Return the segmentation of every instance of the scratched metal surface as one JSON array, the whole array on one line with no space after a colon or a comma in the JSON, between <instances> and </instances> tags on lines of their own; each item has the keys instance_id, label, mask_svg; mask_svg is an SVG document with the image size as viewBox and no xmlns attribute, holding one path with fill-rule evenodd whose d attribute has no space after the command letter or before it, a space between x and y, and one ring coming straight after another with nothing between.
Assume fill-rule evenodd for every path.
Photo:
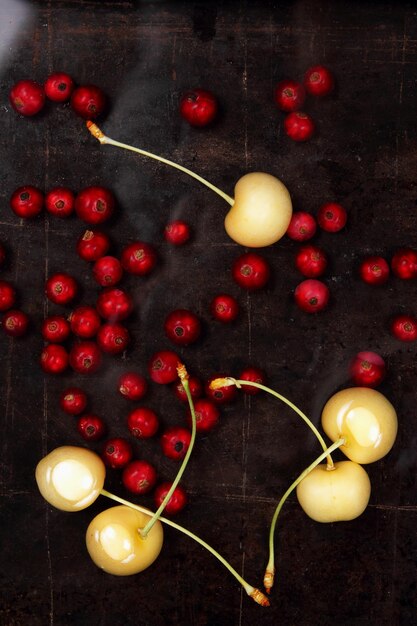
<instances>
[{"instance_id":1,"label":"scratched metal surface","mask_svg":"<svg viewBox=\"0 0 417 626\"><path fill-rule=\"evenodd\" d=\"M413 3L296 1L292 2L35 2L3 0L0 5L1 135L0 240L7 248L10 260L0 275L16 284L20 306L30 314L33 328L26 339L13 340L0 333L1 471L1 547L0 624L5 625L235 626L257 623L289 626L416 625L416 522L415 346L395 342L387 328L393 313L415 311L416 285L392 278L386 287L374 290L360 283L355 269L365 254L389 256L401 245L416 246L416 130L417 16ZM255 605L217 561L192 541L168 529L162 555L148 572L126 579L105 575L92 564L85 550L84 533L92 516L109 505L101 499L80 514L65 514L43 502L34 482L34 469L41 456L59 444L83 445L72 421L58 409L58 394L70 383L85 387L95 411L105 417L112 435L126 436L127 403L114 390L119 373L133 366L145 373L147 360L156 349L170 347L161 327L168 310L188 306L202 317L205 332L198 344L179 351L190 371L206 378L218 370L235 374L248 363L265 367L270 385L285 394L319 423L321 407L333 392L349 384L347 369L352 354L367 348L382 353L390 371L381 389L396 405L401 423L396 446L384 460L367 467L372 483L371 503L359 520L323 526L306 518L293 495L286 504L277 530L278 574L269 609ZM323 201L338 200L348 208L350 222L339 235L319 234L315 240L326 249L332 262L326 276L332 296L330 309L313 318L297 310L291 295L300 278L292 264L296 246L287 239L263 251L273 270L272 282L262 293L243 294L231 279L230 266L242 249L227 238L222 225L226 208L221 198L160 164L97 145L68 107L49 104L43 114L31 120L16 116L7 102L12 83L26 76L41 81L53 70L68 71L78 83L97 82L111 98L111 108L102 125L108 135L180 161L231 194L238 178L247 171L264 170L279 176L290 189L296 209L314 212ZM93 303L98 293L89 268L75 254L75 241L85 228L78 220L58 221L44 215L28 223L15 218L8 206L13 189L31 183L46 190L60 183L76 190L95 183L112 187L118 199L118 214L107 227L116 253L129 240L139 238L155 243L162 261L149 280L126 278L124 284L134 295L137 310L129 325L135 344L121 359L107 359L101 371L85 380L71 373L55 379L42 374L37 363L42 344L39 328L44 315L59 309L46 302L42 291L47 275L66 268L83 284L82 302ZM319 449L303 423L271 398L241 398L223 409L219 428L200 440L183 480L191 501L177 519L215 546L253 585L260 585L266 556L268 526L278 498ZM308 66L319 61L330 66L338 79L337 93L326 101L308 104L318 126L318 136L304 145L293 144L283 136L282 119L272 103L273 84L284 76L300 77ZM177 109L180 92L195 85L212 89L222 102L222 116L212 128L196 131L180 120ZM239 299L243 313L232 327L221 327L211 319L207 304L218 291L230 291ZM183 421L183 411L168 388L153 388L148 399L166 425ZM165 224L176 216L191 222L193 241L181 249L170 248L160 235ZM135 455L154 461L161 478L172 479L178 465L162 457L157 440L135 445ZM107 487L126 497L119 474L108 473Z\"/></svg>"}]
</instances>

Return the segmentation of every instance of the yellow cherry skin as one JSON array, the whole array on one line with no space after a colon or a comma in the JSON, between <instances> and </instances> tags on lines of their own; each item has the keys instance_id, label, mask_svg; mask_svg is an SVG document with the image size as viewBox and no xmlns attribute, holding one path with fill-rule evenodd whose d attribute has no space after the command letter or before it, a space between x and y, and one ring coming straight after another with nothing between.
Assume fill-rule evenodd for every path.
<instances>
[{"instance_id":1,"label":"yellow cherry skin","mask_svg":"<svg viewBox=\"0 0 417 626\"><path fill-rule=\"evenodd\" d=\"M383 394L373 389L364 387L353 387L338 392L329 399L323 409L321 418L322 426L326 434L333 442L342 437L347 441L340 449L351 460L361 464L367 464L378 460L385 456L391 449L395 441L398 428L398 421L396 412L393 406Z\"/></svg>"},{"instance_id":2,"label":"yellow cherry skin","mask_svg":"<svg viewBox=\"0 0 417 626\"><path fill-rule=\"evenodd\" d=\"M161 550L163 542L163 530L162 525L158 520L154 525L145 538L141 536L139 530L144 527L153 514L149 510L149 515L138 511L127 506L122 505L110 508L97 515L91 522L86 533L86 543L89 554L95 564L108 573L119 576L136 574L148 568L157 558Z\"/></svg>"},{"instance_id":3,"label":"yellow cherry skin","mask_svg":"<svg viewBox=\"0 0 417 626\"><path fill-rule=\"evenodd\" d=\"M292 215L292 202L288 190L280 180L270 174L259 172L252 172L241 177L235 187L235 194L234 203L226 216L224 224L227 234L237 243L246 247L265 247L277 242L287 231Z\"/></svg>"},{"instance_id":4,"label":"yellow cherry skin","mask_svg":"<svg viewBox=\"0 0 417 626\"><path fill-rule=\"evenodd\" d=\"M309 473L297 486L296 493L300 505L309 517L318 522L327 523L352 520L361 515L368 505L371 492L371 487L369 477L362 466L352 461L343 461L334 463L334 469L328 470L326 464L320 464Z\"/></svg>"},{"instance_id":5,"label":"yellow cherry skin","mask_svg":"<svg viewBox=\"0 0 417 626\"><path fill-rule=\"evenodd\" d=\"M81 510L91 505L99 496L104 484L106 470L103 462L97 454L90 450L81 447L71 446L62 446L53 450L38 463L35 473L36 481L41 495L53 506L61 510L73 512Z\"/></svg>"}]
</instances>

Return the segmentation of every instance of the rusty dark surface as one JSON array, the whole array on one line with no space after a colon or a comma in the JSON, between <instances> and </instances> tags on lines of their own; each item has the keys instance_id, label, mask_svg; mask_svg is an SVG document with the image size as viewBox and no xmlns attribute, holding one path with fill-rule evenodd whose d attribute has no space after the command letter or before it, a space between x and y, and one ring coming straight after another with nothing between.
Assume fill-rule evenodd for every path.
<instances>
[{"instance_id":1,"label":"rusty dark surface","mask_svg":"<svg viewBox=\"0 0 417 626\"><path fill-rule=\"evenodd\" d=\"M1 3L1 185L0 238L10 257L0 276L15 283L20 305L31 317L32 329L26 338L12 340L0 333L1 469L1 548L0 623L5 626L236 626L256 623L286 626L393 626L417 624L416 572L417 546L415 344L399 343L389 332L389 321L396 312L416 313L416 283L392 277L384 287L372 288L360 282L356 269L363 256L376 253L389 259L399 246L417 247L416 210L416 132L417 16L413 3L301 0L297 2L32 2L6 0ZM163 319L172 308L191 308L203 319L204 334L197 344L178 350L189 370L204 379L219 371L235 375L248 364L264 367L270 385L294 401L319 425L321 409L329 396L349 384L348 363L358 350L377 350L386 360L389 374L380 389L397 407L400 425L398 438L389 456L367 467L372 483L371 503L361 517L351 522L323 525L306 518L292 494L284 509L277 528L277 579L268 609L255 605L226 570L196 543L168 528L162 554L147 572L124 579L102 573L89 559L83 538L92 517L110 504L103 498L79 514L56 511L41 498L34 480L34 468L42 456L60 444L86 445L77 434L74 420L60 411L57 400L64 386L78 384L87 390L93 409L105 418L112 436L128 436L125 420L131 406L115 391L119 373L134 368L146 374L146 364L153 351L172 347L163 331ZM262 252L272 266L272 280L263 292L246 294L231 280L231 263L243 250L224 233L223 221L227 208L223 200L187 177L153 161L97 144L68 106L49 103L43 113L31 119L18 116L8 104L8 89L21 77L42 81L57 69L70 73L78 83L97 83L111 98L110 112L100 121L107 135L174 159L193 169L230 194L241 174L258 169L280 177L290 190L296 209L315 213L323 201L340 201L349 211L348 227L338 234L319 232L314 240L328 252L331 262L325 278L331 290L331 306L315 317L297 310L292 293L301 278L292 263L298 245L286 238ZM320 450L315 439L299 419L271 397L241 397L223 409L219 428L199 440L183 480L191 501L176 520L210 542L255 586L261 585L267 554L268 527L279 496ZM9 210L10 193L25 183L47 190L61 184L76 190L95 183L111 187L118 199L118 213L106 227L116 254L133 238L155 243L161 260L149 278L126 277L123 284L134 296L136 308L129 326L135 342L123 357L107 358L98 373L84 378L71 372L56 378L43 374L37 361L43 344L39 329L45 314L63 310L44 300L45 277L62 269L74 274L82 286L81 303L94 303L99 292L88 265L75 254L75 241L86 228L76 217L63 221L44 214L31 221L20 220ZM337 77L337 93L321 102L310 100L307 105L318 126L317 136L303 145L286 139L272 96L274 84L283 77L299 77L316 62L328 65ZM223 111L215 126L197 131L178 117L179 94L196 85L216 92ZM182 423L185 413L169 388L153 385L146 402L158 412L164 425ZM207 308L212 297L221 290L235 294L241 305L241 317L229 328L213 321ZM157 438L143 443L132 441L136 456L154 462L161 479L173 479L178 465L162 456ZM170 247L162 238L163 227L171 218L183 218L193 226L193 241L181 248ZM127 498L118 472L108 471L107 488ZM134 500L152 507L152 497Z\"/></svg>"}]
</instances>

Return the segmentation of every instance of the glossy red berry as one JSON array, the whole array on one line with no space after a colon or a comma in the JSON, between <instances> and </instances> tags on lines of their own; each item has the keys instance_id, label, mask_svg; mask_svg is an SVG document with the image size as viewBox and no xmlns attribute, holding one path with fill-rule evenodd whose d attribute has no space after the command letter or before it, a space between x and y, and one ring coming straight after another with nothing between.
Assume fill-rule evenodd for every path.
<instances>
[{"instance_id":1,"label":"glossy red berry","mask_svg":"<svg viewBox=\"0 0 417 626\"><path fill-rule=\"evenodd\" d=\"M159 428L159 420L157 414L151 409L147 407L138 407L130 412L127 418L127 425L130 432L133 436L139 439L144 439L153 437L157 432Z\"/></svg>"},{"instance_id":2,"label":"glossy red berry","mask_svg":"<svg viewBox=\"0 0 417 626\"><path fill-rule=\"evenodd\" d=\"M238 257L233 264L232 269L232 276L236 283L242 288L250 290L255 290L263 288L267 283L270 276L270 268L268 263L265 258L258 254L253 252L249 252Z\"/></svg>"},{"instance_id":3,"label":"glossy red berry","mask_svg":"<svg viewBox=\"0 0 417 626\"><path fill-rule=\"evenodd\" d=\"M137 495L141 495L149 493L155 485L157 480L157 473L153 465L146 461L142 460L133 460L124 469L122 475L122 481L125 488L129 491Z\"/></svg>"},{"instance_id":4,"label":"glossy red berry","mask_svg":"<svg viewBox=\"0 0 417 626\"><path fill-rule=\"evenodd\" d=\"M313 313L321 311L327 307L329 300L329 290L326 284L316 279L307 279L301 282L295 289L294 295L297 306L304 311L309 313Z\"/></svg>"},{"instance_id":5,"label":"glossy red berry","mask_svg":"<svg viewBox=\"0 0 417 626\"><path fill-rule=\"evenodd\" d=\"M109 189L101 186L91 186L83 189L78 193L75 199L75 211L78 217L85 222L92 225L100 224L108 220L112 215L115 210L116 202L114 195Z\"/></svg>"},{"instance_id":6,"label":"glossy red berry","mask_svg":"<svg viewBox=\"0 0 417 626\"><path fill-rule=\"evenodd\" d=\"M309 140L313 135L315 131L315 125L311 116L304 112L300 111L295 111L288 114L284 121L284 130L288 137L297 142L303 142Z\"/></svg>"},{"instance_id":7,"label":"glossy red berry","mask_svg":"<svg viewBox=\"0 0 417 626\"><path fill-rule=\"evenodd\" d=\"M197 341L201 333L201 323L197 315L191 311L184 309L177 309L169 313L164 322L164 328L166 336L174 343L178 345L188 345Z\"/></svg>"},{"instance_id":8,"label":"glossy red berry","mask_svg":"<svg viewBox=\"0 0 417 626\"><path fill-rule=\"evenodd\" d=\"M206 382L205 387L205 392L206 396L212 400L217 404L222 404L227 403L234 400L236 396L237 390L235 385L227 385L219 387L212 388L211 384L213 380L224 377L224 374L215 374L210 377Z\"/></svg>"},{"instance_id":9,"label":"glossy red berry","mask_svg":"<svg viewBox=\"0 0 417 626\"><path fill-rule=\"evenodd\" d=\"M391 331L394 337L404 342L414 342L417 338L417 318L413 316L409 315L398 315L392 320L391 325Z\"/></svg>"},{"instance_id":10,"label":"glossy red berry","mask_svg":"<svg viewBox=\"0 0 417 626\"><path fill-rule=\"evenodd\" d=\"M102 450L102 457L105 464L114 469L122 469L130 462L133 456L133 452L131 444L125 438L111 438L106 441Z\"/></svg>"},{"instance_id":11,"label":"glossy red berry","mask_svg":"<svg viewBox=\"0 0 417 626\"><path fill-rule=\"evenodd\" d=\"M9 99L11 104L15 111L24 116L32 116L37 114L43 109L45 102L45 93L43 87L34 81L25 79L17 82L10 90Z\"/></svg>"},{"instance_id":12,"label":"glossy red berry","mask_svg":"<svg viewBox=\"0 0 417 626\"><path fill-rule=\"evenodd\" d=\"M305 276L309 278L316 278L322 275L326 270L328 262L327 255L324 250L317 246L313 245L305 245L300 248L296 254L295 263L296 268Z\"/></svg>"},{"instance_id":13,"label":"glossy red berry","mask_svg":"<svg viewBox=\"0 0 417 626\"><path fill-rule=\"evenodd\" d=\"M181 485L177 485L173 492L164 509L164 514L168 515L174 515L178 513L186 506L188 499L186 492ZM154 502L156 507L159 508L171 488L172 484L171 482L164 482L157 486L154 493Z\"/></svg>"},{"instance_id":14,"label":"glossy red berry","mask_svg":"<svg viewBox=\"0 0 417 626\"><path fill-rule=\"evenodd\" d=\"M304 77L304 85L307 92L312 95L321 97L329 95L334 90L334 78L332 72L326 67L319 64L308 69Z\"/></svg>"},{"instance_id":15,"label":"glossy red berry","mask_svg":"<svg viewBox=\"0 0 417 626\"><path fill-rule=\"evenodd\" d=\"M130 334L126 327L121 324L116 322L116 323L103 323L97 333L97 343L103 352L114 355L119 354L126 350L130 342Z\"/></svg>"},{"instance_id":16,"label":"glossy red berry","mask_svg":"<svg viewBox=\"0 0 417 626\"><path fill-rule=\"evenodd\" d=\"M303 107L305 99L305 87L300 83L290 79L279 81L274 90L274 99L277 106L281 111L288 112L296 111Z\"/></svg>"},{"instance_id":17,"label":"glossy red berry","mask_svg":"<svg viewBox=\"0 0 417 626\"><path fill-rule=\"evenodd\" d=\"M186 454L190 444L191 438L191 432L187 428L179 426L172 426L165 430L161 437L161 447L164 455L168 458L175 460L182 460Z\"/></svg>"},{"instance_id":18,"label":"glossy red berry","mask_svg":"<svg viewBox=\"0 0 417 626\"><path fill-rule=\"evenodd\" d=\"M130 400L137 401L141 399L146 395L148 388L148 382L143 376L135 372L126 372L120 376L118 383L118 390L123 396Z\"/></svg>"},{"instance_id":19,"label":"glossy red berry","mask_svg":"<svg viewBox=\"0 0 417 626\"><path fill-rule=\"evenodd\" d=\"M386 367L384 359L377 353L370 351L363 351L355 355L350 364L350 376L355 385L369 387L373 388L378 386L386 376Z\"/></svg>"},{"instance_id":20,"label":"glossy red berry","mask_svg":"<svg viewBox=\"0 0 417 626\"><path fill-rule=\"evenodd\" d=\"M87 414L80 417L77 421L77 429L80 435L87 441L96 441L101 439L105 436L107 432L107 428L105 423L102 418L94 414Z\"/></svg>"},{"instance_id":21,"label":"glossy red berry","mask_svg":"<svg viewBox=\"0 0 417 626\"><path fill-rule=\"evenodd\" d=\"M117 287L115 288L109 288L102 291L97 300L96 305L97 310L100 316L111 323L125 320L133 312L133 298L125 291Z\"/></svg>"},{"instance_id":22,"label":"glossy red berry","mask_svg":"<svg viewBox=\"0 0 417 626\"><path fill-rule=\"evenodd\" d=\"M44 90L46 95L51 101L58 102L65 102L69 100L74 88L74 81L68 74L61 72L55 72L48 77L44 84Z\"/></svg>"},{"instance_id":23,"label":"glossy red berry","mask_svg":"<svg viewBox=\"0 0 417 626\"><path fill-rule=\"evenodd\" d=\"M148 371L152 381L161 384L169 384L175 381L178 377L177 368L180 364L180 361L176 353L168 350L155 352L148 364Z\"/></svg>"},{"instance_id":24,"label":"glossy red berry","mask_svg":"<svg viewBox=\"0 0 417 626\"><path fill-rule=\"evenodd\" d=\"M199 378L194 376L190 376L188 380L188 385L191 397L194 401L201 396L203 392L203 385ZM188 404L188 398L182 382L180 380L174 385L173 389L176 396L181 402Z\"/></svg>"},{"instance_id":25,"label":"glossy red berry","mask_svg":"<svg viewBox=\"0 0 417 626\"><path fill-rule=\"evenodd\" d=\"M101 325L101 319L96 309L91 306L84 305L73 310L69 317L69 321L71 330L76 336L85 339L90 339L96 335Z\"/></svg>"},{"instance_id":26,"label":"glossy red berry","mask_svg":"<svg viewBox=\"0 0 417 626\"><path fill-rule=\"evenodd\" d=\"M207 90L198 88L185 92L181 98L179 110L182 117L185 120L191 125L197 127L203 127L209 125L216 117L218 110L218 105L217 100L213 93Z\"/></svg>"},{"instance_id":27,"label":"glossy red berry","mask_svg":"<svg viewBox=\"0 0 417 626\"><path fill-rule=\"evenodd\" d=\"M40 214L44 206L44 194L37 188L33 186L23 186L14 191L10 199L10 205L14 213L21 218L32 218Z\"/></svg>"},{"instance_id":28,"label":"glossy red berry","mask_svg":"<svg viewBox=\"0 0 417 626\"><path fill-rule=\"evenodd\" d=\"M48 192L45 197L45 208L50 214L60 218L68 218L74 211L75 195L70 189L63 187L55 187Z\"/></svg>"},{"instance_id":29,"label":"glossy red berry","mask_svg":"<svg viewBox=\"0 0 417 626\"><path fill-rule=\"evenodd\" d=\"M108 236L103 232L95 230L86 230L77 242L77 254L84 260L90 262L96 261L107 253L110 247L110 241Z\"/></svg>"},{"instance_id":30,"label":"glossy red berry","mask_svg":"<svg viewBox=\"0 0 417 626\"><path fill-rule=\"evenodd\" d=\"M164 232L164 237L166 241L174 245L182 245L186 243L190 238L190 229L189 224L181 220L176 220L166 225Z\"/></svg>"},{"instance_id":31,"label":"glossy red berry","mask_svg":"<svg viewBox=\"0 0 417 626\"><path fill-rule=\"evenodd\" d=\"M148 275L154 268L157 262L157 255L156 251L152 245L141 241L137 241L131 243L122 250L121 257L121 263L124 270L131 274L142 276Z\"/></svg>"},{"instance_id":32,"label":"glossy red berry","mask_svg":"<svg viewBox=\"0 0 417 626\"><path fill-rule=\"evenodd\" d=\"M109 287L113 286L120 282L123 275L123 269L120 261L116 257L110 256L103 256L94 263L93 270L93 275L96 281L100 286Z\"/></svg>"},{"instance_id":33,"label":"glossy red berry","mask_svg":"<svg viewBox=\"0 0 417 626\"><path fill-rule=\"evenodd\" d=\"M55 343L60 343L65 341L70 335L71 331L70 324L64 316L60 315L53 315L48 317L42 322L41 332L43 337L45 341Z\"/></svg>"},{"instance_id":34,"label":"glossy red berry","mask_svg":"<svg viewBox=\"0 0 417 626\"><path fill-rule=\"evenodd\" d=\"M306 212L298 211L300 212L294 212L290 221L286 234L290 239L301 242L309 240L315 235L317 228L317 224L314 216Z\"/></svg>"},{"instance_id":35,"label":"glossy red berry","mask_svg":"<svg viewBox=\"0 0 417 626\"><path fill-rule=\"evenodd\" d=\"M87 341L81 341L73 345L70 351L69 358L69 363L73 370L81 374L91 374L97 371L97 370L101 364L102 356L100 349L95 342L86 340Z\"/></svg>"},{"instance_id":36,"label":"glossy red berry","mask_svg":"<svg viewBox=\"0 0 417 626\"><path fill-rule=\"evenodd\" d=\"M78 286L76 280L66 273L58 273L51 276L47 281L45 287L45 292L48 299L56 304L63 305L67 305L73 301L78 292Z\"/></svg>"},{"instance_id":37,"label":"glossy red berry","mask_svg":"<svg viewBox=\"0 0 417 626\"><path fill-rule=\"evenodd\" d=\"M366 284L377 285L385 284L389 278L390 270L388 262L383 257L375 256L371 256L364 259L361 263L359 269L359 273L361 278Z\"/></svg>"},{"instance_id":38,"label":"glossy red berry","mask_svg":"<svg viewBox=\"0 0 417 626\"><path fill-rule=\"evenodd\" d=\"M324 204L320 207L317 213L317 221L320 227L325 231L334 233L343 229L347 221L347 213L343 206L337 203L332 202Z\"/></svg>"},{"instance_id":39,"label":"glossy red berry","mask_svg":"<svg viewBox=\"0 0 417 626\"><path fill-rule=\"evenodd\" d=\"M14 306L16 299L16 294L15 289L12 284L8 281L4 280L0 280L0 312L6 311L10 309Z\"/></svg>"},{"instance_id":40,"label":"glossy red berry","mask_svg":"<svg viewBox=\"0 0 417 626\"><path fill-rule=\"evenodd\" d=\"M59 344L47 344L42 351L40 361L41 366L44 372L50 374L61 374L67 369L69 361L69 357L65 348Z\"/></svg>"},{"instance_id":41,"label":"glossy red berry","mask_svg":"<svg viewBox=\"0 0 417 626\"><path fill-rule=\"evenodd\" d=\"M417 251L410 248L399 248L394 254L391 260L391 269L396 277L406 280L412 279L417 277Z\"/></svg>"},{"instance_id":42,"label":"glossy red berry","mask_svg":"<svg viewBox=\"0 0 417 626\"><path fill-rule=\"evenodd\" d=\"M26 313L20 310L12 309L6 312L3 317L1 321L1 325L3 329L6 334L12 337L22 337L27 333L30 321L29 317Z\"/></svg>"},{"instance_id":43,"label":"glossy red berry","mask_svg":"<svg viewBox=\"0 0 417 626\"><path fill-rule=\"evenodd\" d=\"M75 113L84 119L89 120L93 120L100 116L105 111L107 104L107 98L103 91L95 85L88 84L77 87L72 93L70 103L71 107Z\"/></svg>"},{"instance_id":44,"label":"glossy red berry","mask_svg":"<svg viewBox=\"0 0 417 626\"><path fill-rule=\"evenodd\" d=\"M196 421L196 431L202 433L207 433L217 426L220 416L220 411L216 403L206 398L199 398L194 402L194 406ZM187 411L187 421L190 427L192 423L191 412L189 408Z\"/></svg>"},{"instance_id":45,"label":"glossy red berry","mask_svg":"<svg viewBox=\"0 0 417 626\"><path fill-rule=\"evenodd\" d=\"M71 387L66 389L61 393L59 402L61 408L65 413L76 416L82 414L86 408L88 400L87 395L83 390L77 387Z\"/></svg>"},{"instance_id":46,"label":"glossy red berry","mask_svg":"<svg viewBox=\"0 0 417 626\"><path fill-rule=\"evenodd\" d=\"M247 367L241 372L239 376L239 380L245 380L243 381L253 382L264 385L266 381L266 377L264 372L262 369L255 367ZM254 395L258 394L262 390L252 385L246 384L242 384L241 388L243 392L249 395Z\"/></svg>"},{"instance_id":47,"label":"glossy red berry","mask_svg":"<svg viewBox=\"0 0 417 626\"><path fill-rule=\"evenodd\" d=\"M215 319L219 321L224 323L228 323L234 321L237 317L239 313L240 308L238 302L233 296L223 293L219 294L213 298L210 304L210 309L211 313Z\"/></svg>"}]
</instances>

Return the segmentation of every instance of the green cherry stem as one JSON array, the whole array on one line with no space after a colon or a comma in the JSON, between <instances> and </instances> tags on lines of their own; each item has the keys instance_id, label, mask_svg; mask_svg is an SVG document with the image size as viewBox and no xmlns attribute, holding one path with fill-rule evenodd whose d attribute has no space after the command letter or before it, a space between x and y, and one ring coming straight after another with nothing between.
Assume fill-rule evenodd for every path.
<instances>
[{"instance_id":1,"label":"green cherry stem","mask_svg":"<svg viewBox=\"0 0 417 626\"><path fill-rule=\"evenodd\" d=\"M140 532L141 536L145 539L165 508L182 477L187 465L193 449L196 437L196 417L193 400L189 389L188 374L184 365L180 364L177 368L178 374L186 393L191 413L192 423L192 429L190 443L179 470L176 477L162 502L157 510L148 522Z\"/></svg>"},{"instance_id":2,"label":"green cherry stem","mask_svg":"<svg viewBox=\"0 0 417 626\"><path fill-rule=\"evenodd\" d=\"M274 541L275 529L278 517L283 506L288 497L291 493L304 478L331 453L337 449L345 443L345 438L340 438L335 442L310 464L289 487L280 500L277 506L271 522L269 537L269 560L265 571L264 580L264 587L269 594L274 582L275 568Z\"/></svg>"},{"instance_id":3,"label":"green cherry stem","mask_svg":"<svg viewBox=\"0 0 417 626\"><path fill-rule=\"evenodd\" d=\"M220 561L242 586L248 595L254 599L254 601L263 606L269 606L269 601L265 595L258 589L247 583L229 563L210 545L192 532L172 521L161 516L159 520L165 524L181 532L194 540L206 549L216 558ZM100 494L114 501L149 515L150 511L145 508L130 502L111 493L102 488Z\"/></svg>"},{"instance_id":4,"label":"green cherry stem","mask_svg":"<svg viewBox=\"0 0 417 626\"><path fill-rule=\"evenodd\" d=\"M86 121L86 125L91 134L102 144L106 145L110 145L138 153L142 155L156 160L168 165L181 171L196 179L201 183L209 188L220 196L233 207L234 199L205 179L187 168L172 161L150 152L144 150L115 140L105 135L97 125L90 121Z\"/></svg>"}]
</instances>

